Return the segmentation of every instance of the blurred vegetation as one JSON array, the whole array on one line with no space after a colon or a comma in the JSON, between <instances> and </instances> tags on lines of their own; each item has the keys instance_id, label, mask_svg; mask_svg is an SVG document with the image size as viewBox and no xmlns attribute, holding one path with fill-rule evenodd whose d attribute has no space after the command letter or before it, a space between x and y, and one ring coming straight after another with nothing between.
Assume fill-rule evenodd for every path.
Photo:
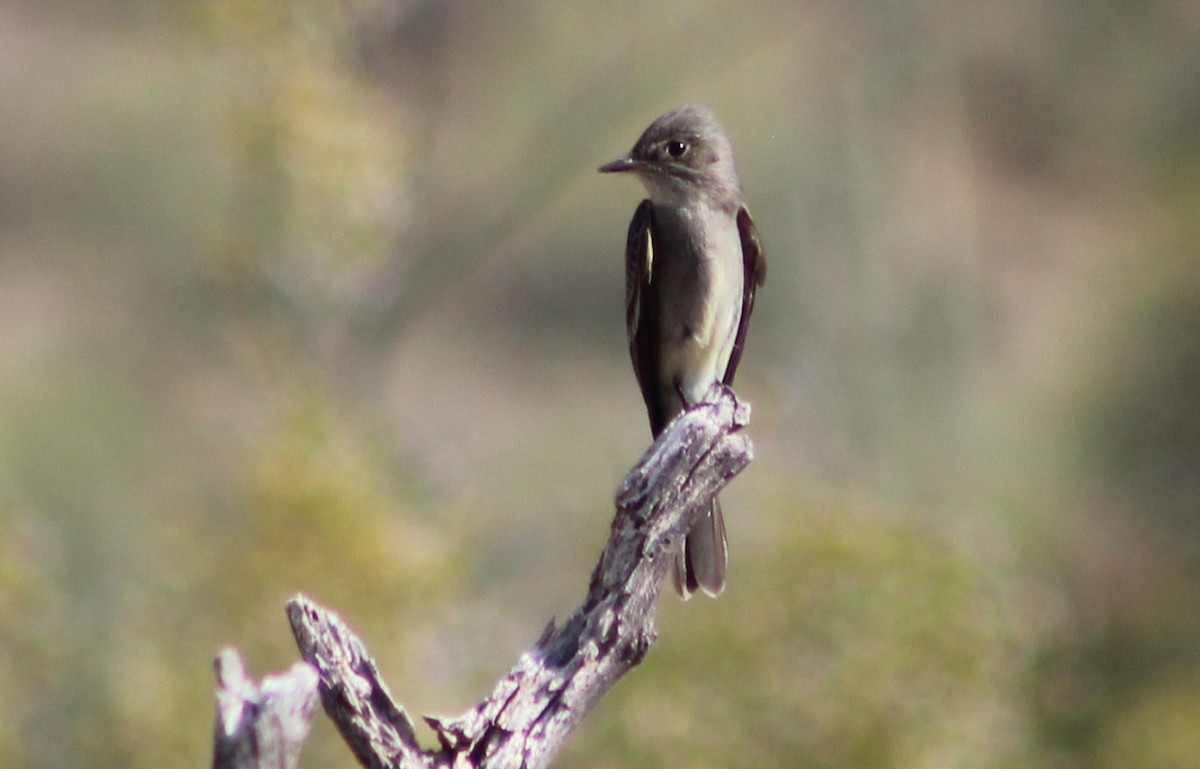
<instances>
[{"instance_id":1,"label":"blurred vegetation","mask_svg":"<svg viewBox=\"0 0 1200 769\"><path fill-rule=\"evenodd\" d=\"M754 404L757 462L728 489L732 585L721 601L663 602L659 645L602 703L561 757L561 766L1016 767L1131 769L1193 766L1200 751L1200 36L1200 9L1176 2L752 3L340 2L71 2L0 7L0 636L0 765L156 767L209 761L214 654L225 643L241 647L258 676L295 658L281 607L298 590L336 608L366 637L398 697L415 712L453 712L478 699L552 616L574 607L605 533L615 484L649 440L620 329L621 242L639 190L594 174L663 109L694 99L724 116L771 261L738 391ZM353 766L349 753L324 723L306 748L305 766Z\"/></svg>"},{"instance_id":2,"label":"blurred vegetation","mask_svg":"<svg viewBox=\"0 0 1200 769\"><path fill-rule=\"evenodd\" d=\"M1045 642L1054 611L1011 563L996 563L992 554L950 544L938 529L834 499L811 500L788 511L806 524L781 526L719 616L706 617L688 607L667 609L651 682L634 679L601 704L603 728L576 743L564 765L629 766L809 766L813 767L1016 766L1027 762L1034 724L1025 705L1026 670L1040 643ZM588 765L584 756L602 756Z\"/></svg>"}]
</instances>

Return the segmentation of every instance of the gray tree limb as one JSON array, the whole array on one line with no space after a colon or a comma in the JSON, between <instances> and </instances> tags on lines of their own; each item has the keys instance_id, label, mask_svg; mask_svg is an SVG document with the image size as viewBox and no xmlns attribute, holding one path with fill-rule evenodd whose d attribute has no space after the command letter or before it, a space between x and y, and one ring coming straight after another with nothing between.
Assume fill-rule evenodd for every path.
<instances>
[{"instance_id":1,"label":"gray tree limb","mask_svg":"<svg viewBox=\"0 0 1200 769\"><path fill-rule=\"evenodd\" d=\"M246 674L240 655L233 648L225 648L213 662L217 679L217 706L213 769L295 769L298 765L300 749L308 733L317 703L317 674L308 663L299 662L282 675L267 677L257 686Z\"/></svg>"},{"instance_id":2,"label":"gray tree limb","mask_svg":"<svg viewBox=\"0 0 1200 769\"><path fill-rule=\"evenodd\" d=\"M392 699L364 645L335 614L300 596L289 602L287 611L302 657L318 671L322 704L362 765L371 769L538 769L545 767L593 706L622 675L641 662L656 637L652 616L667 571L693 522L705 511L708 500L751 462L753 451L749 438L741 431L749 422L749 408L724 387L712 403L698 404L673 421L624 480L616 496L616 512L608 540L594 569L585 601L560 625L553 622L486 699L458 717L425 717L437 736L439 748L421 749L410 717Z\"/></svg>"}]
</instances>

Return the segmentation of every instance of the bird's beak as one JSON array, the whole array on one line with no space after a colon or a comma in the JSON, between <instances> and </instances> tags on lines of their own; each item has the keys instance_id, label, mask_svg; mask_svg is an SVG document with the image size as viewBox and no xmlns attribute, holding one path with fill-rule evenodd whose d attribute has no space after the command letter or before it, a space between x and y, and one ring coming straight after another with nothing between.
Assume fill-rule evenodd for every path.
<instances>
[{"instance_id":1,"label":"bird's beak","mask_svg":"<svg viewBox=\"0 0 1200 769\"><path fill-rule=\"evenodd\" d=\"M633 159L632 157L624 156L603 165L599 167L598 171L602 173L612 173L635 172L640 171L645 169L647 165L645 162Z\"/></svg>"}]
</instances>

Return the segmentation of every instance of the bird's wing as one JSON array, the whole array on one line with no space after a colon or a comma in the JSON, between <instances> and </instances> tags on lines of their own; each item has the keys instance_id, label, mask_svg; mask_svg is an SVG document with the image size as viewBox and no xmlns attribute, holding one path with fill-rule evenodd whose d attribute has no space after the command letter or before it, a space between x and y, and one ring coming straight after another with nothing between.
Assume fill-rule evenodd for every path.
<instances>
[{"instance_id":1,"label":"bird's wing","mask_svg":"<svg viewBox=\"0 0 1200 769\"><path fill-rule=\"evenodd\" d=\"M766 262L760 238L756 227L747 209L743 206L737 211L737 223L741 244L743 260L743 292L740 318L734 345L722 381L727 386L732 384L743 350L750 317L753 310L757 288L764 283L766 272Z\"/></svg>"},{"instance_id":2,"label":"bird's wing","mask_svg":"<svg viewBox=\"0 0 1200 769\"><path fill-rule=\"evenodd\" d=\"M658 321L657 294L652 287L654 248L652 232L654 219L651 201L646 199L638 206L629 226L626 249L626 322L630 353L634 371L648 411L652 432L656 437L666 424L665 407L658 383L659 359L657 325Z\"/></svg>"}]
</instances>

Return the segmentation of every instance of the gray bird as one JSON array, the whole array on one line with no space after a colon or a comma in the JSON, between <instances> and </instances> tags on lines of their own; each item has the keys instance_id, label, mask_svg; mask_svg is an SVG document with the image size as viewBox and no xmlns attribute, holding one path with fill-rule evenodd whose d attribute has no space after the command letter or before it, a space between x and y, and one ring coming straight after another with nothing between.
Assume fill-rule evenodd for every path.
<instances>
[{"instance_id":1,"label":"gray bird","mask_svg":"<svg viewBox=\"0 0 1200 769\"><path fill-rule=\"evenodd\" d=\"M709 109L688 104L653 121L627 155L598 168L602 173L631 172L643 183L649 197L638 205L628 230L626 253L626 321L633 368L648 412L652 433L656 438L675 416L703 399L718 382L731 386L741 356L757 288L764 282L766 266L757 230L745 205L729 139ZM726 583L727 547L722 510L715 497L707 514L692 527L674 565L674 585L685 600L698 590L717 597Z\"/></svg>"}]
</instances>

